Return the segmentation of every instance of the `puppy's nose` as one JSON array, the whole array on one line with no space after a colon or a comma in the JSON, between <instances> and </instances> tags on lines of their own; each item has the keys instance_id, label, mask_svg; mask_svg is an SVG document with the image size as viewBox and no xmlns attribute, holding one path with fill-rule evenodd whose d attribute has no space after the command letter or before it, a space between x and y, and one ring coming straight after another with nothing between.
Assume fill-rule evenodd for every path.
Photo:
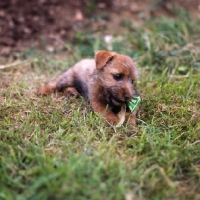
<instances>
[{"instance_id":1,"label":"puppy's nose","mask_svg":"<svg viewBox=\"0 0 200 200\"><path fill-rule=\"evenodd\" d=\"M128 93L124 93L126 94L124 96L126 101L130 100L132 96Z\"/></svg>"}]
</instances>

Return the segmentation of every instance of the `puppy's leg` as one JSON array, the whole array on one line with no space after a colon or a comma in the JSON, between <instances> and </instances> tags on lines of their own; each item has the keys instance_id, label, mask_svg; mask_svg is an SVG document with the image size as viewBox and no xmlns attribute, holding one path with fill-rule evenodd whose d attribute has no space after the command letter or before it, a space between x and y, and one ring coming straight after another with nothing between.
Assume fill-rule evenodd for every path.
<instances>
[{"instance_id":1,"label":"puppy's leg","mask_svg":"<svg viewBox=\"0 0 200 200\"><path fill-rule=\"evenodd\" d=\"M37 95L48 95L56 90L56 86L58 81L59 80L55 79L51 81L40 87L37 92Z\"/></svg>"},{"instance_id":2,"label":"puppy's leg","mask_svg":"<svg viewBox=\"0 0 200 200\"><path fill-rule=\"evenodd\" d=\"M125 123L129 123L130 125L135 126L136 124L136 110L134 113L128 112L126 112L125 121Z\"/></svg>"},{"instance_id":3,"label":"puppy's leg","mask_svg":"<svg viewBox=\"0 0 200 200\"><path fill-rule=\"evenodd\" d=\"M69 87L65 89L64 89L63 93L66 95L73 96L79 96L80 95L77 90L73 87Z\"/></svg>"},{"instance_id":4,"label":"puppy's leg","mask_svg":"<svg viewBox=\"0 0 200 200\"><path fill-rule=\"evenodd\" d=\"M90 101L93 111L97 112L102 116L103 116L107 123L109 124L116 125L119 121L120 120L119 117L110 110L108 109L110 108L106 108L106 106L102 104L97 101L92 101L91 103Z\"/></svg>"},{"instance_id":5,"label":"puppy's leg","mask_svg":"<svg viewBox=\"0 0 200 200\"><path fill-rule=\"evenodd\" d=\"M72 72L70 69L66 71L61 74L55 79L49 82L43 86L40 87L37 92L38 95L48 95L53 92L57 91L59 92L64 91L65 88L69 87L73 87L73 79Z\"/></svg>"}]
</instances>

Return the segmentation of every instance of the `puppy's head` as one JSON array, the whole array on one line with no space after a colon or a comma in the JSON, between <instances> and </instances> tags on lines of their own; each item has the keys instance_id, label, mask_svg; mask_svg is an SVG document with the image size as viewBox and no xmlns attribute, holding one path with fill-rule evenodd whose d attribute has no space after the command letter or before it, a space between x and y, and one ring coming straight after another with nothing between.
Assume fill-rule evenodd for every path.
<instances>
[{"instance_id":1,"label":"puppy's head","mask_svg":"<svg viewBox=\"0 0 200 200\"><path fill-rule=\"evenodd\" d=\"M99 80L99 84L104 88L105 88L107 93L111 99L110 99L112 103L114 106L118 106L125 102L129 101L134 95L136 90L135 89L134 81L137 79L137 71L136 67L130 57L115 52L101 51L97 51L95 55L96 67L98 75Z\"/></svg>"}]
</instances>

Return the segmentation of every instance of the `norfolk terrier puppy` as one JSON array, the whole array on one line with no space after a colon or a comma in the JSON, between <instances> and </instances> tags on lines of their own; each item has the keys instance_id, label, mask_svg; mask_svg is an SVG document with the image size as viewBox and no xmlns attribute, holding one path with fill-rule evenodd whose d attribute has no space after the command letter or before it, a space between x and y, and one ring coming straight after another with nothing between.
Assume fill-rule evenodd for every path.
<instances>
[{"instance_id":1,"label":"norfolk terrier puppy","mask_svg":"<svg viewBox=\"0 0 200 200\"><path fill-rule=\"evenodd\" d=\"M137 78L137 71L136 67L131 58L125 55L119 54L115 52L110 52L103 50L95 52L95 59L85 59L78 62L58 76L58 77L44 85L39 88L37 92L38 95L47 95L53 92L64 92L65 94L76 95L82 95L85 99L89 101L93 111L97 112L104 118L106 122L112 125L120 125L127 122L132 125L136 125L136 111L127 105L134 97L138 96L138 94L135 86L135 82Z\"/></svg>"}]
</instances>

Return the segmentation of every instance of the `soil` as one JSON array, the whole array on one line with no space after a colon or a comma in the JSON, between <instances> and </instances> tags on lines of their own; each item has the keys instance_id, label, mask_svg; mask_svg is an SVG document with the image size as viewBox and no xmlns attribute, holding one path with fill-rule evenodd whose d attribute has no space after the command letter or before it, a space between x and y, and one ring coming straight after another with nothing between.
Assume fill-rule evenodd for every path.
<instances>
[{"instance_id":1,"label":"soil","mask_svg":"<svg viewBox=\"0 0 200 200\"><path fill-rule=\"evenodd\" d=\"M196 18L200 18L200 0L155 0L112 0L53 0L33 0L29 1L25 0L2 0L0 3L0 55L6 55L13 51L23 51L24 48L34 43L40 44L44 41L50 43L54 40L60 40L60 42L64 41L77 32L83 29L86 29L94 31L97 29L102 28L113 31L118 29L123 18L124 19L128 19L133 21L136 26L140 24L140 20L135 20L139 14L149 16L156 16L163 14L170 16L174 16L170 9L170 6L177 4L192 12ZM97 20L94 22L95 15L97 19L99 15L106 20Z\"/></svg>"}]
</instances>

